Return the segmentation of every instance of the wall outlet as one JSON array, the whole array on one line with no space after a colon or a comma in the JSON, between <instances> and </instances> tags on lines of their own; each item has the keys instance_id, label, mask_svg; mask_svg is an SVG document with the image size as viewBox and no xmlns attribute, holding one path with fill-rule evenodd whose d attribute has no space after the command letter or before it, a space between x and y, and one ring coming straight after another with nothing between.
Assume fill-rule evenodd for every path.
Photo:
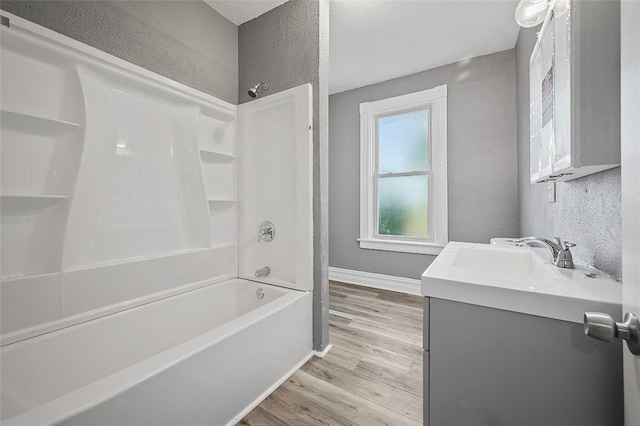
<instances>
[{"instance_id":1,"label":"wall outlet","mask_svg":"<svg viewBox=\"0 0 640 426\"><path fill-rule=\"evenodd\" d=\"M555 203L556 201L556 184L555 182L548 184L548 199L549 203Z\"/></svg>"}]
</instances>

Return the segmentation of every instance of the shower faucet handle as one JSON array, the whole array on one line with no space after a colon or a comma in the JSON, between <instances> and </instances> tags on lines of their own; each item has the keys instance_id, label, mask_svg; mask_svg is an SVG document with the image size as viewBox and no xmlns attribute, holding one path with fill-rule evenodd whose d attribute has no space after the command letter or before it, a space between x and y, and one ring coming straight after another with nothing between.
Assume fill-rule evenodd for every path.
<instances>
[{"instance_id":1,"label":"shower faucet handle","mask_svg":"<svg viewBox=\"0 0 640 426\"><path fill-rule=\"evenodd\" d=\"M259 243L261 240L267 242L271 242L275 237L275 227L270 221L265 221L260 225L258 237L257 242Z\"/></svg>"}]
</instances>

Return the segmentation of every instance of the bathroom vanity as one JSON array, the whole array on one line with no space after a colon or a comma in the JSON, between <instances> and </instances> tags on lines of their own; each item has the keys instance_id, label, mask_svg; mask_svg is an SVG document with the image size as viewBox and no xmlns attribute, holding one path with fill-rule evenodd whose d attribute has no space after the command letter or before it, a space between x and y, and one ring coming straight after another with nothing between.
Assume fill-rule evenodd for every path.
<instances>
[{"instance_id":1,"label":"bathroom vanity","mask_svg":"<svg viewBox=\"0 0 640 426\"><path fill-rule=\"evenodd\" d=\"M596 341L584 335L582 322L584 311L598 311L621 317L621 284L580 265L573 269L560 269L548 262L548 249L538 249L452 242L422 275L422 293L424 297L424 425L432 425L606 425L623 424L622 379L622 347Z\"/></svg>"}]
</instances>

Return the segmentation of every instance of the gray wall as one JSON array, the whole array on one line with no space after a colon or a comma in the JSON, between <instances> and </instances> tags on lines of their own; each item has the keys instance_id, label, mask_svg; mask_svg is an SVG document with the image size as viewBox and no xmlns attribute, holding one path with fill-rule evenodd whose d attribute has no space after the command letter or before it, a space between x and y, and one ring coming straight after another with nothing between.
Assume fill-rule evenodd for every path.
<instances>
[{"instance_id":1,"label":"gray wall","mask_svg":"<svg viewBox=\"0 0 640 426\"><path fill-rule=\"evenodd\" d=\"M329 155L329 216L330 266L348 269L418 279L435 256L360 249L356 240L359 235L359 104L427 89L448 83L448 155L449 241L488 242L491 237L519 236L518 217L516 154L516 107L515 50L508 50L369 86L331 95L329 99L330 144Z\"/></svg>"},{"instance_id":2,"label":"gray wall","mask_svg":"<svg viewBox=\"0 0 640 426\"><path fill-rule=\"evenodd\" d=\"M314 264L314 348L321 351L329 344L328 325L328 211L327 202L328 152L328 45L329 5L328 1L291 0L286 3L240 26L238 33L239 55L239 84L238 103L244 103L251 100L247 93L248 88L260 82L268 82L270 87L267 96L305 83L311 83L313 87L313 213L314 228L313 232Z\"/></svg>"},{"instance_id":3,"label":"gray wall","mask_svg":"<svg viewBox=\"0 0 640 426\"><path fill-rule=\"evenodd\" d=\"M0 4L2 9L111 54L231 103L237 104L238 78L238 46L237 27L202 1L9 1L3 0Z\"/></svg>"},{"instance_id":4,"label":"gray wall","mask_svg":"<svg viewBox=\"0 0 640 426\"><path fill-rule=\"evenodd\" d=\"M573 251L574 257L588 263L617 278L621 278L621 178L620 167L567 182L556 184L556 203L548 203L548 184L531 184L529 180L529 61L539 28L526 29L521 28L516 47L517 76L518 174L520 234L524 236L537 236L549 238L557 236L577 244Z\"/></svg>"}]
</instances>

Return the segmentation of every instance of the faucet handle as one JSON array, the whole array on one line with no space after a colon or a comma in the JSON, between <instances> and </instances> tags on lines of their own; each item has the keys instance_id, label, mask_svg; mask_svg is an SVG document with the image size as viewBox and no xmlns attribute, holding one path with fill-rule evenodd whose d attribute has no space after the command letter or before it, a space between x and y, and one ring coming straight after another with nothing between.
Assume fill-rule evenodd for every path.
<instances>
[{"instance_id":1,"label":"faucet handle","mask_svg":"<svg viewBox=\"0 0 640 426\"><path fill-rule=\"evenodd\" d=\"M559 246L565 250L569 250L569 248L577 246L575 245L577 244L566 241L563 242L559 237L555 237L554 240L555 243Z\"/></svg>"},{"instance_id":2,"label":"faucet handle","mask_svg":"<svg viewBox=\"0 0 640 426\"><path fill-rule=\"evenodd\" d=\"M258 244L260 241L271 242L275 237L275 228L273 224L269 221L264 221L259 228L259 232L257 240Z\"/></svg>"},{"instance_id":3,"label":"faucet handle","mask_svg":"<svg viewBox=\"0 0 640 426\"><path fill-rule=\"evenodd\" d=\"M570 248L576 246L576 244L570 242L564 241L561 245L561 249L558 254L556 261L554 263L556 266L567 269L574 269L575 267L573 261L573 257Z\"/></svg>"}]
</instances>

